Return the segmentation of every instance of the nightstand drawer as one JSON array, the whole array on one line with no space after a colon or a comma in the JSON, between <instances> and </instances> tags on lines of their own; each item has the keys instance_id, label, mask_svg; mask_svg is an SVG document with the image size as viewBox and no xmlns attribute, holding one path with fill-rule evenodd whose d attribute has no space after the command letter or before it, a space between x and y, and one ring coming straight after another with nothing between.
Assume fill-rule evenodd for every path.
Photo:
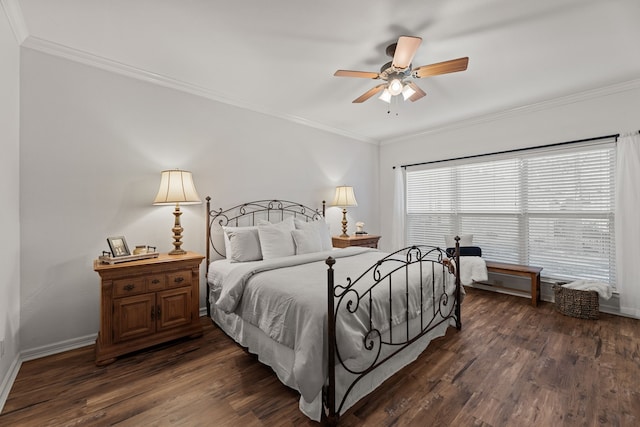
<instances>
[{"instance_id":1,"label":"nightstand drawer","mask_svg":"<svg viewBox=\"0 0 640 427\"><path fill-rule=\"evenodd\" d=\"M147 277L147 287L148 291L155 291L164 290L166 285L166 274L157 274Z\"/></svg>"},{"instance_id":2,"label":"nightstand drawer","mask_svg":"<svg viewBox=\"0 0 640 427\"><path fill-rule=\"evenodd\" d=\"M146 282L144 277L133 277L131 278L115 280L114 281L113 293L114 297L120 297L142 293L146 292Z\"/></svg>"},{"instance_id":3,"label":"nightstand drawer","mask_svg":"<svg viewBox=\"0 0 640 427\"><path fill-rule=\"evenodd\" d=\"M339 248L343 248L355 246L362 247L377 248L380 236L376 235L370 235L357 235L344 237L342 236L336 236L332 237L332 241L333 247Z\"/></svg>"},{"instance_id":4,"label":"nightstand drawer","mask_svg":"<svg viewBox=\"0 0 640 427\"><path fill-rule=\"evenodd\" d=\"M167 274L167 287L169 288L187 286L191 286L191 274L190 270L185 270Z\"/></svg>"},{"instance_id":5,"label":"nightstand drawer","mask_svg":"<svg viewBox=\"0 0 640 427\"><path fill-rule=\"evenodd\" d=\"M378 242L378 238L373 238L375 239L362 239L359 243L358 241L358 246L364 247L377 248Z\"/></svg>"}]
</instances>

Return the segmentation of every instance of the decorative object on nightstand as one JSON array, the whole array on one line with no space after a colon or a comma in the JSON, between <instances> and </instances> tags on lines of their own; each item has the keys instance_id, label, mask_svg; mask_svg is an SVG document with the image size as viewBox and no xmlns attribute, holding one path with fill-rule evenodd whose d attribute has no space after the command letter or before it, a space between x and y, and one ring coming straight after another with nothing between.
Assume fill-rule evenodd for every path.
<instances>
[{"instance_id":1,"label":"decorative object on nightstand","mask_svg":"<svg viewBox=\"0 0 640 427\"><path fill-rule=\"evenodd\" d=\"M365 234L360 235L348 236L347 237L339 236L332 236L332 243L333 247L340 248L344 248L354 246L376 248L378 247L378 242L381 236L375 235Z\"/></svg>"},{"instance_id":2,"label":"decorative object on nightstand","mask_svg":"<svg viewBox=\"0 0 640 427\"><path fill-rule=\"evenodd\" d=\"M202 335L202 327L199 317L199 292L200 264L205 256L192 252L181 255L160 254L154 258L114 264L106 264L100 259L94 260L94 269L101 277L100 329L95 345L95 364L100 366L112 363L119 356L164 342L187 336L195 337Z\"/></svg>"},{"instance_id":3,"label":"decorative object on nightstand","mask_svg":"<svg viewBox=\"0 0 640 427\"><path fill-rule=\"evenodd\" d=\"M115 237L106 238L109 245L110 251L102 251L102 255L99 256L98 260L106 264L114 264L150 258L154 258L160 255L156 251L156 247L148 246L136 246L136 249L131 254L125 240L124 236L119 236ZM138 250L145 247L144 251Z\"/></svg>"},{"instance_id":4,"label":"decorative object on nightstand","mask_svg":"<svg viewBox=\"0 0 640 427\"><path fill-rule=\"evenodd\" d=\"M195 188L193 181L191 172L176 169L162 171L160 187L153 203L155 205L170 205L175 204L175 208L174 212L175 220L173 229L174 249L168 253L171 255L182 255L187 252L181 248L182 242L181 243L183 229L180 223L180 217L182 213L179 206L181 204L200 204L201 200Z\"/></svg>"},{"instance_id":5,"label":"decorative object on nightstand","mask_svg":"<svg viewBox=\"0 0 640 427\"><path fill-rule=\"evenodd\" d=\"M337 186L336 189L335 197L332 204L333 206L337 206L342 208L343 215L342 224L342 235L339 237L349 237L347 233L347 207L353 207L357 206L357 202L354 194L353 187L349 186Z\"/></svg>"},{"instance_id":6,"label":"decorative object on nightstand","mask_svg":"<svg viewBox=\"0 0 640 427\"><path fill-rule=\"evenodd\" d=\"M364 228L365 223L360 221L358 222L356 222L356 235L362 235L367 234L369 233L365 232L363 228Z\"/></svg>"},{"instance_id":7,"label":"decorative object on nightstand","mask_svg":"<svg viewBox=\"0 0 640 427\"><path fill-rule=\"evenodd\" d=\"M145 245L137 245L133 251L133 255L138 255L147 253L147 246Z\"/></svg>"},{"instance_id":8,"label":"decorative object on nightstand","mask_svg":"<svg viewBox=\"0 0 640 427\"><path fill-rule=\"evenodd\" d=\"M110 252L106 251L102 252L98 259L101 262L105 264L116 264L152 258L157 258L159 255L155 247L147 246L147 250L143 253L134 254L125 256L113 257Z\"/></svg>"},{"instance_id":9,"label":"decorative object on nightstand","mask_svg":"<svg viewBox=\"0 0 640 427\"><path fill-rule=\"evenodd\" d=\"M112 257L122 257L131 255L126 242L124 236L118 236L116 237L108 237L107 240L111 253Z\"/></svg>"}]
</instances>

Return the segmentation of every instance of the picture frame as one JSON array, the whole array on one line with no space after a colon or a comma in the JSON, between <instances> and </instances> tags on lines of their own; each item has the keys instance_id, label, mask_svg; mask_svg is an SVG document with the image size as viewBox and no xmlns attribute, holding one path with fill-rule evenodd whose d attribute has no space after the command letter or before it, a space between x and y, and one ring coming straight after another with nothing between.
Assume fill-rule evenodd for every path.
<instances>
[{"instance_id":1,"label":"picture frame","mask_svg":"<svg viewBox=\"0 0 640 427\"><path fill-rule=\"evenodd\" d=\"M118 257L127 256L131 255L127 244L124 236L116 236L114 237L107 237L107 241L113 257Z\"/></svg>"}]
</instances>

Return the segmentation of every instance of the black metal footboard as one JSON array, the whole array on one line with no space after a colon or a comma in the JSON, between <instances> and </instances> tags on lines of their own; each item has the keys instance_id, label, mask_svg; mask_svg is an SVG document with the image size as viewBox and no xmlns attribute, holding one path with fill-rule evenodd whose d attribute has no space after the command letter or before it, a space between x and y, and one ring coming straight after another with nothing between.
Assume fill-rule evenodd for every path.
<instances>
[{"instance_id":1,"label":"black metal footboard","mask_svg":"<svg viewBox=\"0 0 640 427\"><path fill-rule=\"evenodd\" d=\"M336 260L332 258L325 260L328 267L327 289L328 303L328 381L324 389L325 418L332 424L336 424L350 393L359 381L439 325L454 318L457 330L461 329L461 296L459 240L456 236L456 250L453 264L440 248L428 246L413 246L399 250L382 258L356 278L348 277L345 284L334 284L334 267ZM348 364L340 344L339 318L350 315L358 316L367 329L362 336L362 350L365 362L354 367ZM341 367L352 376L353 381L344 387L342 398L336 402L336 367ZM447 285L453 279L456 287L448 293ZM380 314L381 296L384 303ZM388 320L380 322L381 316Z\"/></svg>"}]
</instances>

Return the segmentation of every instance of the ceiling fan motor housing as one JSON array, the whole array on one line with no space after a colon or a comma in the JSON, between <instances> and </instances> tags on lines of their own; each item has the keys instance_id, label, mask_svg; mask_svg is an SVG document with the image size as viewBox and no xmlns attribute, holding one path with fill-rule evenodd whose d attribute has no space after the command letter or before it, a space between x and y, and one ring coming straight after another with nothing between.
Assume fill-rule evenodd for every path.
<instances>
[{"instance_id":1,"label":"ceiling fan motor housing","mask_svg":"<svg viewBox=\"0 0 640 427\"><path fill-rule=\"evenodd\" d=\"M397 45L397 41L396 43L393 43L387 46L386 51L385 50L386 55L393 58L393 57L395 54L396 49Z\"/></svg>"},{"instance_id":2,"label":"ceiling fan motor housing","mask_svg":"<svg viewBox=\"0 0 640 427\"><path fill-rule=\"evenodd\" d=\"M401 80L411 75L411 64L405 70L400 70L393 66L391 61L382 66L380 70L379 78L387 81L392 79L397 78Z\"/></svg>"}]
</instances>

